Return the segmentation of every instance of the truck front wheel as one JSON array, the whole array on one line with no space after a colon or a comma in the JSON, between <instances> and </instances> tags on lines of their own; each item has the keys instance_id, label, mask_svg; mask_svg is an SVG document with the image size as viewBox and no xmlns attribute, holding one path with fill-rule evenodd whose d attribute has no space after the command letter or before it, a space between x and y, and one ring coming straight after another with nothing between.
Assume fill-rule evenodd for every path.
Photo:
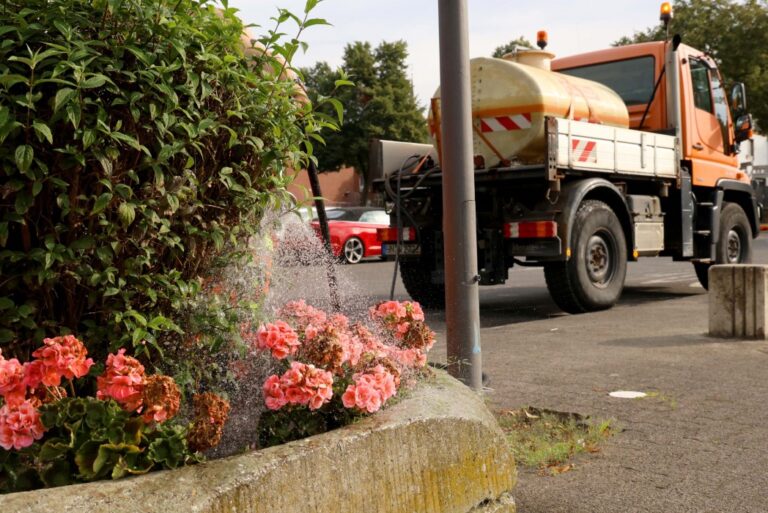
<instances>
[{"instance_id":1,"label":"truck front wheel","mask_svg":"<svg viewBox=\"0 0 768 513\"><path fill-rule=\"evenodd\" d=\"M411 298L418 302L425 308L435 308L440 309L444 308L445 302L445 289L444 284L433 284L431 278L433 267L424 259L416 261L403 261L399 262L401 277L404 285Z\"/></svg>"},{"instance_id":2,"label":"truck front wheel","mask_svg":"<svg viewBox=\"0 0 768 513\"><path fill-rule=\"evenodd\" d=\"M611 307L616 303L622 292L627 268L627 254L626 241L622 226L616 215L607 204L596 200L587 200L580 205L575 216L571 241L572 255L567 261L547 263L544 268L546 283L552 298L561 309L569 313L581 313L606 309Z\"/></svg>"},{"instance_id":3,"label":"truck front wheel","mask_svg":"<svg viewBox=\"0 0 768 513\"><path fill-rule=\"evenodd\" d=\"M738 264L752 262L752 233L749 221L742 207L736 203L725 202L721 212L719 235L715 250L716 256L715 264ZM708 289L708 271L711 264L695 262L694 266L698 280L704 288Z\"/></svg>"}]
</instances>

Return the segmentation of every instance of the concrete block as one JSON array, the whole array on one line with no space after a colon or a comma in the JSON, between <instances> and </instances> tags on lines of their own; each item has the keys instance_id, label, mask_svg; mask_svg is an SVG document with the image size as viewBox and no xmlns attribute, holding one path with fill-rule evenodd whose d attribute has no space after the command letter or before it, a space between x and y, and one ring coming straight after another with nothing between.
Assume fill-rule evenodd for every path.
<instances>
[{"instance_id":1,"label":"concrete block","mask_svg":"<svg viewBox=\"0 0 768 513\"><path fill-rule=\"evenodd\" d=\"M709 334L716 337L733 338L768 339L766 326L768 322L768 266L739 264L741 265L716 265L709 268Z\"/></svg>"},{"instance_id":2,"label":"concrete block","mask_svg":"<svg viewBox=\"0 0 768 513\"><path fill-rule=\"evenodd\" d=\"M438 372L436 378L410 392L397 404L361 421L331 432L275 447L170 471L157 472L117 481L104 481L0 496L0 513L273 513L515 513L515 503L510 494L516 482L516 468L503 433L479 396L443 372Z\"/></svg>"}]
</instances>

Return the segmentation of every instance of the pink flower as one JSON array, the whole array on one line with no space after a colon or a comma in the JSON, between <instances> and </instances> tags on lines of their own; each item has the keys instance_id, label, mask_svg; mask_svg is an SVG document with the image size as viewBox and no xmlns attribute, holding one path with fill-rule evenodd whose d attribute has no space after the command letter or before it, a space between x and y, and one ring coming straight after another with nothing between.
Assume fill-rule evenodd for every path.
<instances>
[{"instance_id":1,"label":"pink flower","mask_svg":"<svg viewBox=\"0 0 768 513\"><path fill-rule=\"evenodd\" d=\"M392 351L391 355L401 366L408 367L415 367L417 368L426 366L426 355L422 350L415 348L410 349L396 350Z\"/></svg>"},{"instance_id":2,"label":"pink flower","mask_svg":"<svg viewBox=\"0 0 768 513\"><path fill-rule=\"evenodd\" d=\"M279 410L288 403L284 392L280 382L280 378L276 375L271 375L265 382L263 386L263 392L267 408L271 410Z\"/></svg>"},{"instance_id":3,"label":"pink flower","mask_svg":"<svg viewBox=\"0 0 768 513\"><path fill-rule=\"evenodd\" d=\"M138 411L142 404L142 394L145 383L144 366L133 357L125 356L125 349L121 348L117 354L109 354L107 359L105 372L97 378L97 399L107 399L111 398L118 402L126 411Z\"/></svg>"},{"instance_id":4,"label":"pink flower","mask_svg":"<svg viewBox=\"0 0 768 513\"><path fill-rule=\"evenodd\" d=\"M298 334L286 323L282 321L277 321L274 323L268 323L258 328L256 345L258 349L267 350L271 350L272 356L277 359L283 359L290 355L294 355L301 344L299 341Z\"/></svg>"},{"instance_id":5,"label":"pink flower","mask_svg":"<svg viewBox=\"0 0 768 513\"><path fill-rule=\"evenodd\" d=\"M287 302L279 313L279 317L286 318L300 329L305 328L308 324L320 325L324 324L327 319L326 313L309 305L303 300Z\"/></svg>"},{"instance_id":6,"label":"pink flower","mask_svg":"<svg viewBox=\"0 0 768 513\"><path fill-rule=\"evenodd\" d=\"M31 389L37 389L42 382L46 372L45 362L38 360L24 363L23 367L24 375L24 385Z\"/></svg>"},{"instance_id":7,"label":"pink flower","mask_svg":"<svg viewBox=\"0 0 768 513\"><path fill-rule=\"evenodd\" d=\"M394 376L380 365L376 365L374 368L362 373L355 374L353 378L355 384L349 385L342 397L342 403L347 408L354 408L369 413L373 413L379 410L383 404L397 392Z\"/></svg>"},{"instance_id":8,"label":"pink flower","mask_svg":"<svg viewBox=\"0 0 768 513\"><path fill-rule=\"evenodd\" d=\"M35 440L41 439L45 430L40 419L39 413L29 401L25 401L20 404L16 405L5 404L0 410L0 447L6 450L20 450L33 444Z\"/></svg>"},{"instance_id":9,"label":"pink flower","mask_svg":"<svg viewBox=\"0 0 768 513\"><path fill-rule=\"evenodd\" d=\"M407 311L403 303L396 301L385 301L370 309L371 318L384 320L387 322L394 322L407 316Z\"/></svg>"},{"instance_id":10,"label":"pink flower","mask_svg":"<svg viewBox=\"0 0 768 513\"><path fill-rule=\"evenodd\" d=\"M273 375L268 378L263 386L263 390L266 406L273 411L288 405L308 406L310 410L317 410L332 399L333 389L333 377L330 372L317 368L313 365L292 361L291 366L282 376Z\"/></svg>"},{"instance_id":11,"label":"pink flower","mask_svg":"<svg viewBox=\"0 0 768 513\"><path fill-rule=\"evenodd\" d=\"M412 319L416 321L424 321L425 319L423 311L419 303L417 302L405 302L404 304Z\"/></svg>"},{"instance_id":12,"label":"pink flower","mask_svg":"<svg viewBox=\"0 0 768 513\"><path fill-rule=\"evenodd\" d=\"M23 381L24 375L23 367L18 360L14 358L7 360L0 353L0 394L4 399L6 404L17 405L24 402L26 394L26 388Z\"/></svg>"},{"instance_id":13,"label":"pink flower","mask_svg":"<svg viewBox=\"0 0 768 513\"><path fill-rule=\"evenodd\" d=\"M86 359L87 351L82 342L72 335L68 335L52 338L43 339L44 346L34 351L31 355L44 363L44 371L41 382L47 386L59 386L62 377L70 380L81 377L86 375L93 364L93 360L89 358Z\"/></svg>"}]
</instances>

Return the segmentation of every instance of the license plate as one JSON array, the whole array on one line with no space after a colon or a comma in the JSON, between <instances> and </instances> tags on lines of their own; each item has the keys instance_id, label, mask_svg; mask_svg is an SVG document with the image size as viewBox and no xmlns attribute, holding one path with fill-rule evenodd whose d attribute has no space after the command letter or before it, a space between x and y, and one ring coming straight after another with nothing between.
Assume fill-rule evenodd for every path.
<instances>
[{"instance_id":1,"label":"license plate","mask_svg":"<svg viewBox=\"0 0 768 513\"><path fill-rule=\"evenodd\" d=\"M402 256L419 256L421 253L421 249L419 244L411 243L402 243L399 248L399 254ZM382 244L382 255L387 256L395 256L397 249L397 244Z\"/></svg>"}]
</instances>

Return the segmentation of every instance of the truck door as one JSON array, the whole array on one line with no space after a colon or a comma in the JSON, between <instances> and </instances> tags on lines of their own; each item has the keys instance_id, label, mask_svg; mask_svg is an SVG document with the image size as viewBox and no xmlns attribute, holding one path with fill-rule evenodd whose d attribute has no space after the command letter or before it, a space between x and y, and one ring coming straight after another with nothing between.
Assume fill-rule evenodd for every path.
<instances>
[{"instance_id":1,"label":"truck door","mask_svg":"<svg viewBox=\"0 0 768 513\"><path fill-rule=\"evenodd\" d=\"M738 163L736 156L729 149L732 143L730 132L731 122L726 94L718 71L711 59L703 55L690 54L688 58L690 92L693 105L691 115L686 118L690 124L688 132L687 153L692 162L693 186L714 186L719 178L736 178Z\"/></svg>"}]
</instances>

